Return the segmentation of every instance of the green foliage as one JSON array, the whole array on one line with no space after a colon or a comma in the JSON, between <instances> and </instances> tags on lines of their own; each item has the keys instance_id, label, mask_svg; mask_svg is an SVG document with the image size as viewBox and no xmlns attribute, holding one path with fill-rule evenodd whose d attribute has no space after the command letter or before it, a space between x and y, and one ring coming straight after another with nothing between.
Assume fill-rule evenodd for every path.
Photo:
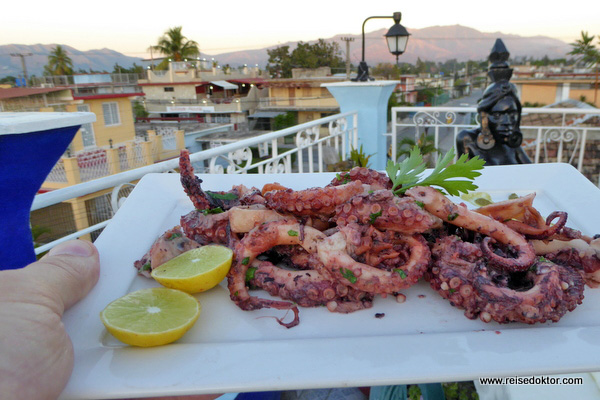
<instances>
[{"instance_id":1,"label":"green foliage","mask_svg":"<svg viewBox=\"0 0 600 400\"><path fill-rule=\"evenodd\" d=\"M152 49L162 54L167 58L160 63L155 69L167 69L168 67L169 57L172 61L177 62L182 61L187 58L196 58L200 53L197 42L189 39L182 34L182 27L178 26L167 30L159 39L157 45L151 47Z\"/></svg>"},{"instance_id":2,"label":"green foliage","mask_svg":"<svg viewBox=\"0 0 600 400\"><path fill-rule=\"evenodd\" d=\"M583 31L581 33L581 38L570 44L572 49L567 55L573 55L578 56L580 62L587 63L600 63L600 52L593 43L595 36L593 35L590 36L587 32Z\"/></svg>"},{"instance_id":3,"label":"green foliage","mask_svg":"<svg viewBox=\"0 0 600 400\"><path fill-rule=\"evenodd\" d=\"M350 154L350 160L352 160L355 166L368 168L369 166L369 159L373 156L371 155L367 155L364 153L363 146L361 145L358 150L353 148L351 149Z\"/></svg>"},{"instance_id":4,"label":"green foliage","mask_svg":"<svg viewBox=\"0 0 600 400\"><path fill-rule=\"evenodd\" d=\"M409 138L403 138L398 145L397 154L399 159L404 156L405 157L409 157L412 149L416 146L419 148L420 153L424 156L439 151L435 146L435 140L434 136L430 135L428 136L424 131L420 136L415 144L415 141Z\"/></svg>"},{"instance_id":5,"label":"green foliage","mask_svg":"<svg viewBox=\"0 0 600 400\"><path fill-rule=\"evenodd\" d=\"M451 382L442 384L446 400L478 400L479 398L474 385L472 381L466 382Z\"/></svg>"},{"instance_id":6,"label":"green foliage","mask_svg":"<svg viewBox=\"0 0 600 400\"><path fill-rule=\"evenodd\" d=\"M311 44L300 41L295 49L290 53L290 46L281 46L267 51L269 58L266 69L273 77L284 78L290 78L292 75L292 68L310 68L312 69L327 66L333 69L345 67L345 62L340 56L341 53L337 42L328 43L323 39L319 39L316 43Z\"/></svg>"},{"instance_id":7,"label":"green foliage","mask_svg":"<svg viewBox=\"0 0 600 400\"><path fill-rule=\"evenodd\" d=\"M459 159L454 164L450 164L454 158L454 151L452 147L445 156L438 157L437 165L433 170L429 176L421 177L426 168L423 158L417 145L412 150L409 157L400 163L397 164L390 160L387 163L386 171L393 184L392 191L397 194L402 194L411 187L420 186L436 186L443 189L450 195L459 195L459 193L466 193L478 189L472 180L482 174L477 171L483 169L485 161L477 157L468 159L466 154L461 155Z\"/></svg>"},{"instance_id":8,"label":"green foliage","mask_svg":"<svg viewBox=\"0 0 600 400\"><path fill-rule=\"evenodd\" d=\"M47 76L50 75L60 76L61 75L73 75L73 63L71 59L67 53L61 45L57 45L50 53L48 57L48 63L44 66L44 70L43 74Z\"/></svg>"},{"instance_id":9,"label":"green foliage","mask_svg":"<svg viewBox=\"0 0 600 400\"><path fill-rule=\"evenodd\" d=\"M149 113L146 110L142 102L138 101L134 101L132 105L133 105L133 107L134 115L138 118L143 118L148 117Z\"/></svg>"},{"instance_id":10,"label":"green foliage","mask_svg":"<svg viewBox=\"0 0 600 400\"><path fill-rule=\"evenodd\" d=\"M291 127L297 124L297 112L286 112L285 114L281 114L273 118L273 130L279 130Z\"/></svg>"},{"instance_id":11,"label":"green foliage","mask_svg":"<svg viewBox=\"0 0 600 400\"><path fill-rule=\"evenodd\" d=\"M134 63L132 67L128 68L123 67L121 66L117 63L115 63L112 73L124 73L141 74L145 71L144 70L143 66L140 66Z\"/></svg>"},{"instance_id":12,"label":"green foliage","mask_svg":"<svg viewBox=\"0 0 600 400\"><path fill-rule=\"evenodd\" d=\"M16 77L12 76L7 76L0 79L0 84L10 84L13 86L15 85L16 81Z\"/></svg>"}]
</instances>

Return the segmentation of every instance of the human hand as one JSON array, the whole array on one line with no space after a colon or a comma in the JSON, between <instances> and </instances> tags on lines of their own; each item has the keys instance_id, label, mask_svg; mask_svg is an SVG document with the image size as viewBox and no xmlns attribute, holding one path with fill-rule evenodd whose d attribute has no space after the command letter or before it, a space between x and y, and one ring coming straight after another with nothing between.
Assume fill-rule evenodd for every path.
<instances>
[{"instance_id":1,"label":"human hand","mask_svg":"<svg viewBox=\"0 0 600 400\"><path fill-rule=\"evenodd\" d=\"M56 245L46 256L22 269L0 271L0 396L12 399L54 399L60 394L69 379L73 366L73 347L61 321L62 314L86 295L97 282L100 270L98 252L93 244L79 240L73 240Z\"/></svg>"}]
</instances>

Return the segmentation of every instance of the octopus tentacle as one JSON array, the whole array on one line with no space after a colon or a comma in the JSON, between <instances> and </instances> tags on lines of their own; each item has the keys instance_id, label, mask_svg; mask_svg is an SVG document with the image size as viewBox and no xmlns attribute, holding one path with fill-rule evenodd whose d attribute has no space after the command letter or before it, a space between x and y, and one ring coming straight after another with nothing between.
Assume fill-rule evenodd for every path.
<instances>
[{"instance_id":1,"label":"octopus tentacle","mask_svg":"<svg viewBox=\"0 0 600 400\"><path fill-rule=\"evenodd\" d=\"M488 236L503 244L508 245L516 254L516 258L506 258L494 255L491 260L503 268L514 271L526 270L535 261L535 253L531 244L520 234L511 229L504 224L487 216L468 210L466 206L455 204L434 188L417 186L407 190L406 194L423 203L426 210L440 218L444 221ZM489 256L494 252L488 251L489 245L484 250L485 254Z\"/></svg>"},{"instance_id":2,"label":"octopus tentacle","mask_svg":"<svg viewBox=\"0 0 600 400\"><path fill-rule=\"evenodd\" d=\"M264 193L263 196L265 198L267 207L278 211L292 214L298 216L314 216L323 219L329 219L334 213L337 206L346 202L352 197L365 191L363 184L358 181L354 181L340 186L334 186L322 188L314 188L296 191L291 189L279 190L272 190Z\"/></svg>"},{"instance_id":3,"label":"octopus tentacle","mask_svg":"<svg viewBox=\"0 0 600 400\"><path fill-rule=\"evenodd\" d=\"M347 202L337 207L334 219L337 225L342 226L353 223L357 223L368 226L372 226L380 230L389 230L408 234L421 233L442 226L441 219L422 209L413 198L407 197L401 198L395 195L389 190L379 190L369 194L355 196Z\"/></svg>"},{"instance_id":4,"label":"octopus tentacle","mask_svg":"<svg viewBox=\"0 0 600 400\"><path fill-rule=\"evenodd\" d=\"M205 214L201 211L197 210L193 210L180 218L180 223L186 236L203 245L210 244L227 244L229 239L228 234L229 212L213 214Z\"/></svg>"},{"instance_id":5,"label":"octopus tentacle","mask_svg":"<svg viewBox=\"0 0 600 400\"><path fill-rule=\"evenodd\" d=\"M507 226L531 239L545 239L559 233L564 228L567 221L568 214L566 212L556 211L548 216L543 227L537 227L531 226L523 222L516 220L509 220L505 222ZM558 217L558 221L551 226L551 222Z\"/></svg>"},{"instance_id":6,"label":"octopus tentacle","mask_svg":"<svg viewBox=\"0 0 600 400\"><path fill-rule=\"evenodd\" d=\"M314 270L295 271L279 268L267 261L255 261L251 267L252 275L248 282L251 287L257 287L267 291L271 295L280 297L285 300L290 300L303 307L327 306L329 311L345 313L372 307L373 296L364 292L359 291L334 281Z\"/></svg>"},{"instance_id":7,"label":"octopus tentacle","mask_svg":"<svg viewBox=\"0 0 600 400\"><path fill-rule=\"evenodd\" d=\"M472 319L479 317L484 322L494 321L504 323L516 321L531 324L550 320L556 322L567 312L573 310L583 300L583 280L572 268L562 266L546 261L538 260L530 270L519 272L510 272L497 269L481 261L482 250L475 244L461 241L457 236L447 236L437 240L431 251L435 262L426 276L434 290L450 301L452 305L465 310L465 316Z\"/></svg>"},{"instance_id":8,"label":"octopus tentacle","mask_svg":"<svg viewBox=\"0 0 600 400\"><path fill-rule=\"evenodd\" d=\"M262 299L250 295L246 282L246 275L250 264L262 253L278 245L285 244L291 244L300 245L310 252L316 252L316 242L325 237L320 231L307 227L301 227L300 223L284 220L270 222L257 226L239 241L235 246L233 263L227 277L231 300L244 310L254 310L263 308L289 309L294 310L295 320L288 324L279 323L289 328L299 323L297 306L291 302ZM304 231L301 238L300 230Z\"/></svg>"},{"instance_id":9,"label":"octopus tentacle","mask_svg":"<svg viewBox=\"0 0 600 400\"><path fill-rule=\"evenodd\" d=\"M180 152L179 162L180 172L180 180L185 192L193 203L195 208L199 210L213 210L218 208L226 210L239 205L263 204L265 201L261 194L260 190L253 188L248 189L243 185L239 185L233 186L231 190L227 192L220 192L204 191L201 186L202 180L194 174L194 170L189 157L189 150L185 149Z\"/></svg>"},{"instance_id":10,"label":"octopus tentacle","mask_svg":"<svg viewBox=\"0 0 600 400\"><path fill-rule=\"evenodd\" d=\"M328 186L339 186L353 181L357 181L370 186L371 190L392 189L393 184L389 177L384 173L364 167L355 167L347 172L341 172L330 182Z\"/></svg>"},{"instance_id":11,"label":"octopus tentacle","mask_svg":"<svg viewBox=\"0 0 600 400\"><path fill-rule=\"evenodd\" d=\"M143 255L141 259L135 261L134 266L139 273L149 278L151 271L173 258L187 251L201 246L201 244L189 238L182 230L180 226L175 226L164 233L154 241L148 252Z\"/></svg>"},{"instance_id":12,"label":"octopus tentacle","mask_svg":"<svg viewBox=\"0 0 600 400\"><path fill-rule=\"evenodd\" d=\"M356 246L360 246L362 233L353 226L347 226L340 229L340 231L320 242L317 247L318 253L323 265L323 269L336 280L362 291L378 294L394 294L413 285L423 274L430 260L430 251L425 241L418 234L413 236L405 235L396 239L404 242L410 250L410 256L404 265L399 265L391 270L382 269L354 260L350 254Z\"/></svg>"}]
</instances>

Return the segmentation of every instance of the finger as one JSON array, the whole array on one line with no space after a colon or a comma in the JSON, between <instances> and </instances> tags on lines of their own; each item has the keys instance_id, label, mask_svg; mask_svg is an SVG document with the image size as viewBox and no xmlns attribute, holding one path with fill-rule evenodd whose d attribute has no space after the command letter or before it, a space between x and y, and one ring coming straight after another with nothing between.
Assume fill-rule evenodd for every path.
<instances>
[{"instance_id":1,"label":"finger","mask_svg":"<svg viewBox=\"0 0 600 400\"><path fill-rule=\"evenodd\" d=\"M87 294L97 282L100 270L98 251L92 243L81 240L73 240L59 244L40 260L31 264L24 269L32 281L37 282L37 287L42 294L55 303L53 308L60 315Z\"/></svg>"}]
</instances>

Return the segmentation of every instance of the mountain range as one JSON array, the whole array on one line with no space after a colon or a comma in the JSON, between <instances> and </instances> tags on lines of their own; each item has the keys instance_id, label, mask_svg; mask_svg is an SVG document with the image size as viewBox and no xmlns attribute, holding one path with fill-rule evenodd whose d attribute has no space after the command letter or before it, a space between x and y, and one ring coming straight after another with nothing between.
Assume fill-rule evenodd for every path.
<instances>
[{"instance_id":1,"label":"mountain range","mask_svg":"<svg viewBox=\"0 0 600 400\"><path fill-rule=\"evenodd\" d=\"M542 58L546 56L551 59L566 58L572 46L560 40L544 36L534 36L526 37L498 32L488 33L481 32L475 29L459 25L435 26L419 29L408 29L411 35L405 53L399 57L399 62L407 62L415 64L416 60L442 62L452 59L463 61L471 60L480 61L486 59L496 39L501 37L514 60L525 57ZM57 44L43 44L29 45L11 44L0 46L0 77L22 75L21 58L10 54L32 54L25 57L28 75L41 75L49 54ZM147 65L141 58L128 56L106 48L97 50L81 51L67 45L63 45L73 62L74 70L112 71L115 64L128 68L134 64ZM214 58L222 65L228 64L233 67L245 64L258 66L264 68L269 60L267 50L287 45L292 52L298 42L288 42L260 49L247 50L211 55L204 53L200 55L205 58ZM380 63L395 63L395 57L389 53L384 37L386 29L365 33L365 57L368 65L374 66ZM346 42L341 38L350 38L350 60L354 66L361 60L362 44L362 35L341 34L330 38L323 38L328 42L338 42L343 59L346 53ZM315 41L305 41L310 44Z\"/></svg>"}]
</instances>

